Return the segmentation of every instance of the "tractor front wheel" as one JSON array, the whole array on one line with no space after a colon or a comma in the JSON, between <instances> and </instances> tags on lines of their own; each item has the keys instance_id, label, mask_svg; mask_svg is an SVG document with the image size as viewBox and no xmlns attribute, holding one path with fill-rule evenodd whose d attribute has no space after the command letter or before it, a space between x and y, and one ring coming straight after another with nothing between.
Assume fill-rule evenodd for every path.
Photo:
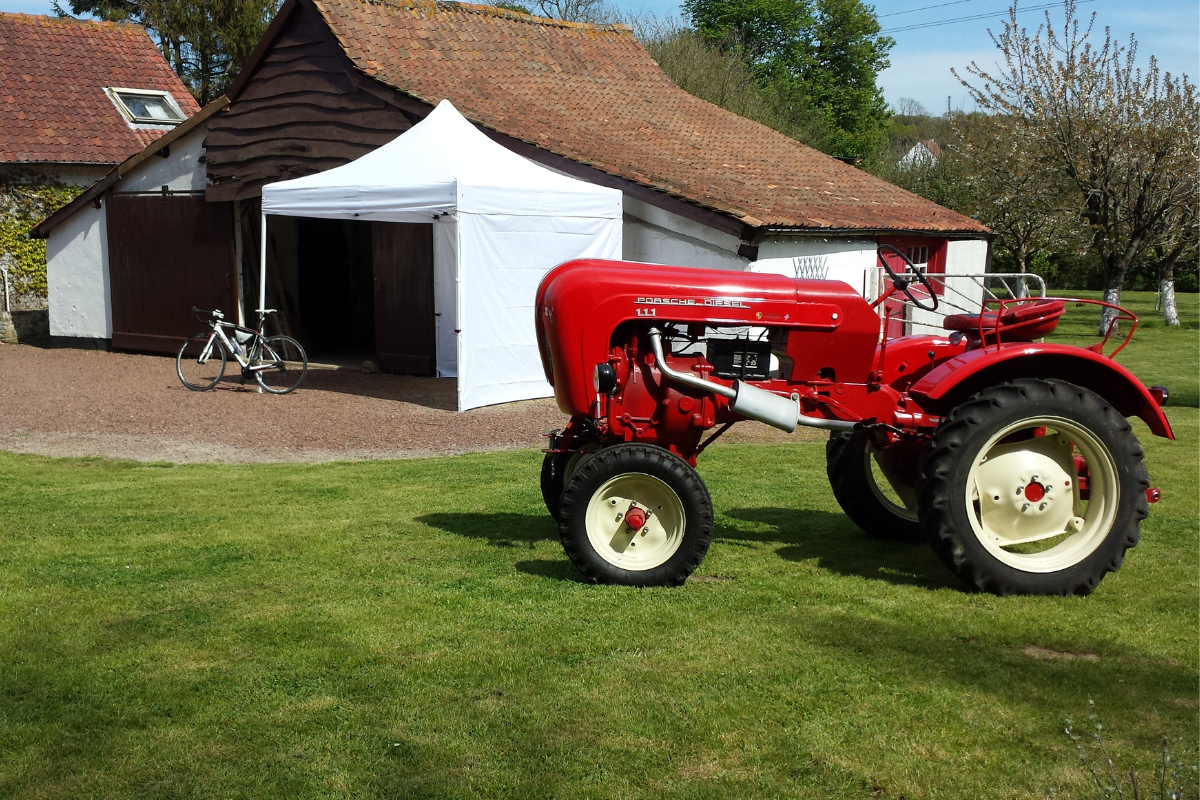
<instances>
[{"instance_id":1,"label":"tractor front wheel","mask_svg":"<svg viewBox=\"0 0 1200 800\"><path fill-rule=\"evenodd\" d=\"M936 554L960 577L975 588L996 594L1069 595L1090 593L1107 573L1120 569L1125 552L1138 543L1140 521L1147 516L1148 477L1140 446L1125 418L1100 397L1089 390L1058 380L1023 380L986 389L953 410L938 427L923 465L919 504L920 521Z\"/></svg>"},{"instance_id":2,"label":"tractor front wheel","mask_svg":"<svg viewBox=\"0 0 1200 800\"><path fill-rule=\"evenodd\" d=\"M685 462L665 449L646 445L624 444L606 448L583 460L571 476L562 495L559 514L560 534L566 554L579 571L593 581L634 586L676 586L682 584L704 558L713 534L713 514L710 496L698 473Z\"/></svg>"}]
</instances>

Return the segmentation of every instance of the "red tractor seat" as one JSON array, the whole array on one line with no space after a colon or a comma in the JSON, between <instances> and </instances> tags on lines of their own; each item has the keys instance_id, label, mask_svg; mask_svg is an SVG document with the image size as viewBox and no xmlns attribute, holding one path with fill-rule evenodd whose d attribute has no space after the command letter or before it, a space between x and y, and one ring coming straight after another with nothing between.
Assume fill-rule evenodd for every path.
<instances>
[{"instance_id":1,"label":"red tractor seat","mask_svg":"<svg viewBox=\"0 0 1200 800\"><path fill-rule=\"evenodd\" d=\"M1045 337L1055 330L1061 317L1065 311L1065 302L1061 300L1035 300L1030 302L1007 305L999 315L1002 340L1007 341L1032 341ZM964 314L950 315L944 318L943 327L948 330L977 334L982 324L985 333L996 330L998 313L992 311L981 314L969 315Z\"/></svg>"}]
</instances>

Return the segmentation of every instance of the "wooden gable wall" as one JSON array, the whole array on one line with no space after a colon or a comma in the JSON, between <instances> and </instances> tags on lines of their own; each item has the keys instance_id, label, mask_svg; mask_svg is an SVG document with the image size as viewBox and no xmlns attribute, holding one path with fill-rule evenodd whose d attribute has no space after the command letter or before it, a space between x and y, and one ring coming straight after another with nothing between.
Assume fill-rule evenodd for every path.
<instances>
[{"instance_id":1,"label":"wooden gable wall","mask_svg":"<svg viewBox=\"0 0 1200 800\"><path fill-rule=\"evenodd\" d=\"M308 0L296 0L273 40L243 84L239 81L229 109L213 118L205 141L207 173L211 184L207 190L207 200L218 201L258 197L265 183L305 176L345 164L383 145L410 128L423 114L404 114L396 103L413 102L359 74Z\"/></svg>"},{"instance_id":2,"label":"wooden gable wall","mask_svg":"<svg viewBox=\"0 0 1200 800\"><path fill-rule=\"evenodd\" d=\"M205 143L209 185L205 196L212 201L258 198L265 183L301 177L345 164L392 140L428 114L434 106L361 74L354 66L310 0L287 0L247 63L247 72L229 89L230 107L213 117ZM480 128L485 134L509 149L536 162L594 184L615 188L631 197L751 242L758 231L737 219L660 192L491 129Z\"/></svg>"}]
</instances>

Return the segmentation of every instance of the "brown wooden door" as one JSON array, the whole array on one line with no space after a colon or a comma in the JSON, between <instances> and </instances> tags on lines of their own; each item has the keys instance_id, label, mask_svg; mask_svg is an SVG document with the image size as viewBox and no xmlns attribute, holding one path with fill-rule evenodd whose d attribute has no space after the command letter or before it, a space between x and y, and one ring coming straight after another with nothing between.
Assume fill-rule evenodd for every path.
<instances>
[{"instance_id":1,"label":"brown wooden door","mask_svg":"<svg viewBox=\"0 0 1200 800\"><path fill-rule=\"evenodd\" d=\"M221 309L229 320L236 321L237 307L236 274L232 202L208 203L202 195L115 195L105 200L113 322L112 344L114 348L175 354L185 339L205 327L192 315L190 308Z\"/></svg>"},{"instance_id":2,"label":"brown wooden door","mask_svg":"<svg viewBox=\"0 0 1200 800\"><path fill-rule=\"evenodd\" d=\"M394 373L427 376L435 375L436 353L434 297L433 224L387 223L374 222L372 236L372 251L375 306L376 350L381 370Z\"/></svg>"}]
</instances>

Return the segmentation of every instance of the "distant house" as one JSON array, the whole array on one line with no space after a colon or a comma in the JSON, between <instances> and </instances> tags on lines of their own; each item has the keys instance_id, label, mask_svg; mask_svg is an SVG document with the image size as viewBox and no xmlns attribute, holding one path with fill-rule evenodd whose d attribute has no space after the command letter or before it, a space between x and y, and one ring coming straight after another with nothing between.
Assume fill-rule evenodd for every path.
<instances>
[{"instance_id":1,"label":"distant house","mask_svg":"<svg viewBox=\"0 0 1200 800\"><path fill-rule=\"evenodd\" d=\"M561 22L488 6L422 0L286 0L228 93L228 107L214 108L168 147L151 145L126 165L37 227L52 253L64 253L61 271L51 256L51 327L55 334L109 340L113 347L170 352L197 326L190 314L202 276L231 303L252 312L259 276L261 190L267 183L318 173L359 158L402 134L447 99L482 132L509 149L551 169L623 192L623 258L650 263L825 276L846 281L865 294L876 292L876 247L885 241L915 255L932 272L983 272L991 233L980 224L683 91L673 83L626 27ZM368 355L416 312L404 303L428 303L418 291L377 297L375 285L419 273L426 284L434 267L429 252L389 253L387 225L433 229L433 224L272 217L267 238L268 305L281 310L282 323L318 357L337 351ZM141 233L149 225L164 241L202 242L204 258L163 259ZM86 320L73 303L54 301L55 285L95 286ZM175 181L157 198L147 188L168 163ZM102 231L92 250L77 246L84 229Z\"/></svg>"},{"instance_id":2,"label":"distant house","mask_svg":"<svg viewBox=\"0 0 1200 800\"><path fill-rule=\"evenodd\" d=\"M919 140L898 162L898 166L905 168L920 166L934 166L942 155L942 150L935 140Z\"/></svg>"},{"instance_id":3,"label":"distant house","mask_svg":"<svg viewBox=\"0 0 1200 800\"><path fill-rule=\"evenodd\" d=\"M86 186L196 112L199 107L141 26L41 16L0 13L0 182L58 183Z\"/></svg>"}]
</instances>

